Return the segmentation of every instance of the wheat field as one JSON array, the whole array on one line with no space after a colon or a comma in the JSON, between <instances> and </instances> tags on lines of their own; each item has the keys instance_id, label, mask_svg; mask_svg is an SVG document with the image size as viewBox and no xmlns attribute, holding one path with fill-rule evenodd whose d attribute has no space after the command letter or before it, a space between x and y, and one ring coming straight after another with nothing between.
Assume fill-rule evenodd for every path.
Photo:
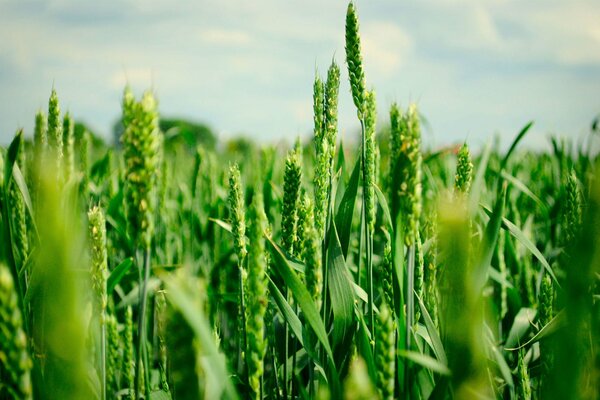
<instances>
[{"instance_id":1,"label":"wheat field","mask_svg":"<svg viewBox=\"0 0 600 400\"><path fill-rule=\"evenodd\" d=\"M528 122L515 136L508 150L491 143L472 153L467 143L429 151L421 143L421 113L415 104L390 104L389 115L377 116L376 95L364 71L357 11L351 2L346 14L345 59L332 62L313 82L314 135L287 148L257 145L239 149L196 147L170 142L159 127L159 106L153 91L137 96L127 87L123 92L120 143L110 146L86 132L76 132L73 116L62 112L57 93L53 89L46 110L37 113L32 136L20 131L2 153L0 175L0 399L599 399L600 379L600 183L595 176L599 158L585 146L553 137L551 151L538 152L518 146L533 124ZM344 144L338 137L338 96L351 96L361 128L356 140ZM347 68L351 91L340 93L340 68Z\"/></svg>"}]
</instances>

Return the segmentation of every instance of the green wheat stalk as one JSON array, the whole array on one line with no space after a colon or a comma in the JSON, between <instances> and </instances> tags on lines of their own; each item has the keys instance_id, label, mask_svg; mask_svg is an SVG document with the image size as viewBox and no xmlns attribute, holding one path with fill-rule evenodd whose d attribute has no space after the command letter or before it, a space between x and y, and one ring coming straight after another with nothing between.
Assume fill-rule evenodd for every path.
<instances>
[{"instance_id":1,"label":"green wheat stalk","mask_svg":"<svg viewBox=\"0 0 600 400\"><path fill-rule=\"evenodd\" d=\"M32 362L28 352L28 343L23 327L23 322L18 303L15 287L12 276L9 270L4 264L0 264L0 375L3 379L0 383L0 398L32 399L32 387L31 376Z\"/></svg>"},{"instance_id":2,"label":"green wheat stalk","mask_svg":"<svg viewBox=\"0 0 600 400\"><path fill-rule=\"evenodd\" d=\"M247 338L246 357L248 368L249 384L253 394L252 398L258 400L262 398L262 390L261 383L264 371L264 360L267 348L267 344L265 336L265 319L268 301L267 283L268 285L266 249L264 235L267 225L267 220L264 210L262 195L260 191L256 190L250 212L249 220L252 221L249 234L250 248L248 255L248 278L246 282L247 307L246 312L246 332Z\"/></svg>"},{"instance_id":3,"label":"green wheat stalk","mask_svg":"<svg viewBox=\"0 0 600 400\"><path fill-rule=\"evenodd\" d=\"M68 112L64 115L63 122L63 137L62 137L64 157L64 166L65 182L68 182L74 175L75 170L74 153L75 149L74 124L73 118L71 116Z\"/></svg>"},{"instance_id":4,"label":"green wheat stalk","mask_svg":"<svg viewBox=\"0 0 600 400\"><path fill-rule=\"evenodd\" d=\"M107 394L107 370L106 363L107 359L106 348L107 344L106 331L107 286L106 286L108 270L107 261L106 224L104 215L100 208L96 206L90 209L88 213L89 227L89 239L91 250L91 271L92 289L94 293L94 304L95 314L98 315L101 332L100 344L101 348L100 360L101 380L101 398L106 400Z\"/></svg>"}]
</instances>

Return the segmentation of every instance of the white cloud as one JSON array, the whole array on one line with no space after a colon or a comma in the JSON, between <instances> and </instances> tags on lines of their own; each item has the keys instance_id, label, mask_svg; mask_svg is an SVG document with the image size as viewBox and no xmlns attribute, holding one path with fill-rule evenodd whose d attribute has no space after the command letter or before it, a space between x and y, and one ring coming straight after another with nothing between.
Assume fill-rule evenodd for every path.
<instances>
[{"instance_id":1,"label":"white cloud","mask_svg":"<svg viewBox=\"0 0 600 400\"><path fill-rule=\"evenodd\" d=\"M199 34L200 40L208 44L212 45L235 46L243 46L251 44L252 40L249 33L239 30L231 30L219 29L213 28L215 29L208 29L200 31Z\"/></svg>"},{"instance_id":2,"label":"white cloud","mask_svg":"<svg viewBox=\"0 0 600 400\"><path fill-rule=\"evenodd\" d=\"M381 74L388 78L394 75L407 57L409 57L412 50L413 43L411 37L397 25L384 21L368 21L361 26L361 37L366 68L375 75Z\"/></svg>"}]
</instances>

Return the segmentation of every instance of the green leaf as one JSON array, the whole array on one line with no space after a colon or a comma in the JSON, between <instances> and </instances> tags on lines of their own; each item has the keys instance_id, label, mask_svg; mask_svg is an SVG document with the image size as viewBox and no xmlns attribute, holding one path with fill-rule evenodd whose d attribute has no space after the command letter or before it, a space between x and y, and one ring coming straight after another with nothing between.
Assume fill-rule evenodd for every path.
<instances>
[{"instance_id":1,"label":"green leaf","mask_svg":"<svg viewBox=\"0 0 600 400\"><path fill-rule=\"evenodd\" d=\"M504 379L511 388L514 384L511 371L503 355L499 350L494 341L493 334L487 325L485 326L486 334L486 339L488 347L491 351L493 357L493 361L497 364L501 374Z\"/></svg>"},{"instance_id":2,"label":"green leaf","mask_svg":"<svg viewBox=\"0 0 600 400\"><path fill-rule=\"evenodd\" d=\"M15 163L12 174L14 181L19 189L23 197L24 202L31 218L31 220L27 222L33 224L33 228L37 236L37 226L35 225L35 221L31 199L29 191L26 183L19 166Z\"/></svg>"},{"instance_id":3,"label":"green leaf","mask_svg":"<svg viewBox=\"0 0 600 400\"><path fill-rule=\"evenodd\" d=\"M230 233L232 232L232 225L219 219L211 218L209 218L209 220L215 223L226 231Z\"/></svg>"},{"instance_id":4,"label":"green leaf","mask_svg":"<svg viewBox=\"0 0 600 400\"><path fill-rule=\"evenodd\" d=\"M131 305L132 306L139 304L139 286L135 286L131 291L126 294L116 308L120 309ZM153 276L149 278L147 286L148 296L151 296L161 285L161 281Z\"/></svg>"},{"instance_id":5,"label":"green leaf","mask_svg":"<svg viewBox=\"0 0 600 400\"><path fill-rule=\"evenodd\" d=\"M480 251L478 261L474 270L474 287L476 293L480 293L484 286L488 276L494 251L496 246L501 224L504 210L506 195L506 185L504 185L501 192L496 201L494 208L487 225L484 234L480 247Z\"/></svg>"},{"instance_id":6,"label":"green leaf","mask_svg":"<svg viewBox=\"0 0 600 400\"><path fill-rule=\"evenodd\" d=\"M518 344L522 340L520 340L527 332L532 325L532 322L537 314L536 310L531 308L523 307L519 311L515 317L507 338L505 345L505 347L512 347Z\"/></svg>"},{"instance_id":7,"label":"green leaf","mask_svg":"<svg viewBox=\"0 0 600 400\"><path fill-rule=\"evenodd\" d=\"M375 191L379 204L382 209L384 217L385 226L389 232L393 232L392 224L392 220L388 205L384 195L379 187L375 183L374 187Z\"/></svg>"},{"instance_id":8,"label":"green leaf","mask_svg":"<svg viewBox=\"0 0 600 400\"><path fill-rule=\"evenodd\" d=\"M329 371L329 384L332 390L332 394L341 394L341 384L339 379L339 375L335 366L333 354L327 335L326 330L317 308L308 291L297 275L290 266L286 257L283 252L273 241L269 236L265 236L272 256L272 266L283 280L295 299L303 313L305 319L324 349L328 359Z\"/></svg>"},{"instance_id":9,"label":"green leaf","mask_svg":"<svg viewBox=\"0 0 600 400\"><path fill-rule=\"evenodd\" d=\"M501 163L500 170L504 170L507 164L510 157L516 148L518 144L524 137L528 132L532 126L534 122L530 121L524 126L515 138L512 143L507 153L503 159Z\"/></svg>"},{"instance_id":10,"label":"green leaf","mask_svg":"<svg viewBox=\"0 0 600 400\"><path fill-rule=\"evenodd\" d=\"M411 361L416 364L420 365L425 368L437 373L448 376L452 373L447 366L443 363L436 359L421 353L415 351L401 350L398 353L399 356L407 359Z\"/></svg>"},{"instance_id":11,"label":"green leaf","mask_svg":"<svg viewBox=\"0 0 600 400\"><path fill-rule=\"evenodd\" d=\"M194 302L177 281L172 277L165 277L165 283L167 291L167 296L170 302L180 311L201 344L202 350L206 356L210 358L210 374L206 374L208 378L213 378L213 382L210 386L222 388L228 399L237 399L239 398L235 388L229 377L229 373L226 366L225 358L219 351L214 340L214 337L209 324L206 318L203 314L203 310L197 307Z\"/></svg>"},{"instance_id":12,"label":"green leaf","mask_svg":"<svg viewBox=\"0 0 600 400\"><path fill-rule=\"evenodd\" d=\"M110 295L116 286L126 274L130 268L133 264L133 258L127 258L121 262L117 267L112 270L108 278L107 283L107 294Z\"/></svg>"},{"instance_id":13,"label":"green leaf","mask_svg":"<svg viewBox=\"0 0 600 400\"><path fill-rule=\"evenodd\" d=\"M488 270L490 278L499 284L504 285L508 288L514 288L513 284L506 279L496 268L490 266L489 270Z\"/></svg>"},{"instance_id":14,"label":"green leaf","mask_svg":"<svg viewBox=\"0 0 600 400\"><path fill-rule=\"evenodd\" d=\"M432 348L435 354L437 359L443 364L447 364L447 359L443 345L441 340L438 334L437 329L421 298L415 293L415 295L418 300L420 309L425 321L425 325L429 334L431 341Z\"/></svg>"},{"instance_id":15,"label":"green leaf","mask_svg":"<svg viewBox=\"0 0 600 400\"><path fill-rule=\"evenodd\" d=\"M503 217L501 221L502 221L502 228L506 230L522 244L526 248L534 255L546 270L555 282L560 288L560 285L555 275L553 270L548 262L543 255L531 241L527 237L524 232L510 221ZM489 215L493 214L487 207L483 207L484 211Z\"/></svg>"},{"instance_id":16,"label":"green leaf","mask_svg":"<svg viewBox=\"0 0 600 400\"><path fill-rule=\"evenodd\" d=\"M335 347L346 341L351 333L354 322L354 292L351 284L352 280L346 267L339 240L336 227L334 226L330 234L331 235L327 252L328 250L328 286L332 309L334 317L333 324L333 335L332 342Z\"/></svg>"},{"instance_id":17,"label":"green leaf","mask_svg":"<svg viewBox=\"0 0 600 400\"><path fill-rule=\"evenodd\" d=\"M172 399L171 395L167 392L161 390L159 391L154 391L150 393L150 400L170 400Z\"/></svg>"},{"instance_id":18,"label":"green leaf","mask_svg":"<svg viewBox=\"0 0 600 400\"><path fill-rule=\"evenodd\" d=\"M355 295L366 304L369 302L368 295L364 289L352 281L351 280L351 284L354 290ZM377 309L375 306L375 310Z\"/></svg>"},{"instance_id":19,"label":"green leaf","mask_svg":"<svg viewBox=\"0 0 600 400\"><path fill-rule=\"evenodd\" d=\"M562 310L547 324L538 331L530 340L523 344L517 347L513 348L505 348L506 351L513 351L518 350L536 342L552 334L562 327L566 325L567 321L566 316L564 310Z\"/></svg>"},{"instance_id":20,"label":"green leaf","mask_svg":"<svg viewBox=\"0 0 600 400\"><path fill-rule=\"evenodd\" d=\"M274 243L270 237L266 236L267 242L270 246L270 250L272 255L272 265L282 278L301 308L307 321L315 333L319 341L323 346L328 356L333 360L333 354L323 322L320 317L318 310L308 291L297 275L290 266L282 250Z\"/></svg>"},{"instance_id":21,"label":"green leaf","mask_svg":"<svg viewBox=\"0 0 600 400\"><path fill-rule=\"evenodd\" d=\"M339 240L344 258L347 257L352 225L352 221L355 207L355 203L358 189L360 167L360 159L356 163L349 181L343 196L335 218L335 224L338 230Z\"/></svg>"},{"instance_id":22,"label":"green leaf","mask_svg":"<svg viewBox=\"0 0 600 400\"><path fill-rule=\"evenodd\" d=\"M6 161L4 167L4 179L3 181L6 188L10 187L9 186L10 180L13 174L13 169L16 164L16 160L20 147L22 140L23 131L20 129L13 139L7 151Z\"/></svg>"},{"instance_id":23,"label":"green leaf","mask_svg":"<svg viewBox=\"0 0 600 400\"><path fill-rule=\"evenodd\" d=\"M476 173L473 182L471 186L471 190L469 196L469 212L472 216L475 212L483 191L485 183L484 178L492 148L490 142L485 147L482 154L479 162L476 168Z\"/></svg>"},{"instance_id":24,"label":"green leaf","mask_svg":"<svg viewBox=\"0 0 600 400\"><path fill-rule=\"evenodd\" d=\"M110 148L103 157L94 163L90 169L90 177L94 178L98 178L100 180L106 178L110 170L111 152Z\"/></svg>"},{"instance_id":25,"label":"green leaf","mask_svg":"<svg viewBox=\"0 0 600 400\"><path fill-rule=\"evenodd\" d=\"M322 369L321 363L319 357L310 340L304 340L305 327L302 324L300 320L281 292L269 276L269 291L273 297L274 300L284 319L287 323L303 348L316 365L318 369Z\"/></svg>"},{"instance_id":26,"label":"green leaf","mask_svg":"<svg viewBox=\"0 0 600 400\"><path fill-rule=\"evenodd\" d=\"M505 171L501 171L501 176L509 182L524 194L531 198L543 212L544 214L548 214L548 209L546 204L537 196L520 180Z\"/></svg>"},{"instance_id":27,"label":"green leaf","mask_svg":"<svg viewBox=\"0 0 600 400\"><path fill-rule=\"evenodd\" d=\"M270 277L269 278L269 291L283 316L285 321L287 322L291 329L294 334L299 341L302 346L304 346L303 340L302 329L302 324L300 320L289 304L279 290Z\"/></svg>"},{"instance_id":28,"label":"green leaf","mask_svg":"<svg viewBox=\"0 0 600 400\"><path fill-rule=\"evenodd\" d=\"M372 335L369 330L364 319L362 312L355 307L355 311L357 319L359 322L359 328L357 334L357 345L359 353L363 358L367 366L369 375L375 383L377 380L377 370L373 354Z\"/></svg>"}]
</instances>

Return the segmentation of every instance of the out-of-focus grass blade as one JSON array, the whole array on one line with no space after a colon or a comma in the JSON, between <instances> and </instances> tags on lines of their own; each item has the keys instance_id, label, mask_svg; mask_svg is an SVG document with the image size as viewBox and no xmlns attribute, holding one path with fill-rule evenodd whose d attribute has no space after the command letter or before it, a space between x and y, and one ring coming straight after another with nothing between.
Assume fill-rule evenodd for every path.
<instances>
[{"instance_id":1,"label":"out-of-focus grass blade","mask_svg":"<svg viewBox=\"0 0 600 400\"><path fill-rule=\"evenodd\" d=\"M107 280L107 294L110 295L116 286L121 280L125 275L133 264L133 258L129 257L122 261L117 267L113 269L109 276Z\"/></svg>"},{"instance_id":2,"label":"out-of-focus grass blade","mask_svg":"<svg viewBox=\"0 0 600 400\"><path fill-rule=\"evenodd\" d=\"M526 248L534 255L546 270L555 282L556 284L560 286L557 280L553 270L548 262L542 254L537 248L527 237L520 228L519 228L510 221L503 217L502 220L502 227L508 231L514 237ZM492 214L491 210L483 206L484 211L491 216Z\"/></svg>"},{"instance_id":3,"label":"out-of-focus grass blade","mask_svg":"<svg viewBox=\"0 0 600 400\"><path fill-rule=\"evenodd\" d=\"M359 180L360 164L360 160L356 162L356 163L340 204L335 219L335 225L337 226L339 238L338 238L344 258L347 257L351 231L352 221L354 212Z\"/></svg>"},{"instance_id":4,"label":"out-of-focus grass blade","mask_svg":"<svg viewBox=\"0 0 600 400\"><path fill-rule=\"evenodd\" d=\"M19 166L15 163L12 174L14 181L19 189L23 197L24 202L29 213L31 217L29 221L33 226L34 231L37 237L38 233L37 228L35 221L31 199L29 191L26 183Z\"/></svg>"},{"instance_id":5,"label":"out-of-focus grass blade","mask_svg":"<svg viewBox=\"0 0 600 400\"><path fill-rule=\"evenodd\" d=\"M527 196L531 198L546 215L548 211L547 205L543 203L541 199L537 196L520 180L505 171L500 171L501 177L502 177Z\"/></svg>"},{"instance_id":6,"label":"out-of-focus grass blade","mask_svg":"<svg viewBox=\"0 0 600 400\"><path fill-rule=\"evenodd\" d=\"M93 180L93 178L105 178L107 175L110 168L111 154L111 150L108 150L104 156L93 164L90 169L90 176Z\"/></svg>"},{"instance_id":7,"label":"out-of-focus grass blade","mask_svg":"<svg viewBox=\"0 0 600 400\"><path fill-rule=\"evenodd\" d=\"M139 300L139 286L135 286L130 292L125 295L117 307L119 309L129 306L133 306L138 304ZM159 279L152 277L148 281L147 289L149 295L153 293L160 287L161 283Z\"/></svg>"},{"instance_id":8,"label":"out-of-focus grass blade","mask_svg":"<svg viewBox=\"0 0 600 400\"><path fill-rule=\"evenodd\" d=\"M476 173L472 183L469 198L469 212L472 216L475 212L485 184L484 178L492 148L490 143L488 142L483 151L479 162L476 168Z\"/></svg>"},{"instance_id":9,"label":"out-of-focus grass blade","mask_svg":"<svg viewBox=\"0 0 600 400\"><path fill-rule=\"evenodd\" d=\"M351 285L354 290L355 295L364 302L368 304L368 296L365 290L354 282L351 282ZM377 310L376 306L374 310Z\"/></svg>"},{"instance_id":10,"label":"out-of-focus grass blade","mask_svg":"<svg viewBox=\"0 0 600 400\"><path fill-rule=\"evenodd\" d=\"M211 375L219 380L218 382L213 382L212 387L223 387L224 391L229 399L238 399L238 395L229 377L224 356L219 351L214 341L214 337L211 330L208 322L202 312L186 294L173 279L166 278L165 281L169 300L181 313L198 339L202 344L202 348L206 355L212 358L211 367L212 372Z\"/></svg>"},{"instance_id":11,"label":"out-of-focus grass blade","mask_svg":"<svg viewBox=\"0 0 600 400\"><path fill-rule=\"evenodd\" d=\"M548 262L542 254L537 248L526 236L518 227L504 217L502 220L502 226L506 229L534 255L546 270L555 282L556 284L560 286L555 275L553 270Z\"/></svg>"},{"instance_id":12,"label":"out-of-focus grass blade","mask_svg":"<svg viewBox=\"0 0 600 400\"><path fill-rule=\"evenodd\" d=\"M508 151L505 156L502 160L501 163L500 170L504 170L510 157L516 148L518 144L524 137L528 132L532 126L534 122L530 121L524 126L515 138L512 143Z\"/></svg>"},{"instance_id":13,"label":"out-of-focus grass blade","mask_svg":"<svg viewBox=\"0 0 600 400\"><path fill-rule=\"evenodd\" d=\"M510 348L519 343L521 338L524 336L532 325L532 322L537 314L536 310L531 308L523 307L519 311L515 317L512 325L509 332L508 337L504 346Z\"/></svg>"},{"instance_id":14,"label":"out-of-focus grass blade","mask_svg":"<svg viewBox=\"0 0 600 400\"><path fill-rule=\"evenodd\" d=\"M420 309L423 315L426 327L430 337L433 350L438 360L443 364L447 364L447 359L443 345L435 325L422 300L415 292L415 295L418 300Z\"/></svg>"},{"instance_id":15,"label":"out-of-focus grass blade","mask_svg":"<svg viewBox=\"0 0 600 400\"><path fill-rule=\"evenodd\" d=\"M13 174L13 170L20 147L22 140L23 131L20 129L11 142L7 151L6 160L4 167L4 179L3 181L5 186L8 187L11 178Z\"/></svg>"},{"instance_id":16,"label":"out-of-focus grass blade","mask_svg":"<svg viewBox=\"0 0 600 400\"><path fill-rule=\"evenodd\" d=\"M439 374L448 376L451 375L451 372L445 364L434 358L418 352L405 350L400 350L398 354L401 357L403 357L423 367Z\"/></svg>"},{"instance_id":17,"label":"out-of-focus grass blade","mask_svg":"<svg viewBox=\"0 0 600 400\"><path fill-rule=\"evenodd\" d=\"M426 326L420 323L417 323L415 327L415 335L417 335L421 337L429 346L429 347L433 349L433 344Z\"/></svg>"},{"instance_id":18,"label":"out-of-focus grass blade","mask_svg":"<svg viewBox=\"0 0 600 400\"><path fill-rule=\"evenodd\" d=\"M386 228L387 228L389 232L392 232L392 221L391 216L387 202L384 195L381 190L377 185L374 185L375 192L380 206L382 209L384 217L384 224Z\"/></svg>"},{"instance_id":19,"label":"out-of-focus grass blade","mask_svg":"<svg viewBox=\"0 0 600 400\"><path fill-rule=\"evenodd\" d=\"M133 254L135 251L133 247L133 243L127 232L127 222L124 215L123 208L123 192L121 189L110 201L107 208L106 217L107 225L110 225L118 233L117 238L121 241L116 245L121 245L129 254Z\"/></svg>"},{"instance_id":20,"label":"out-of-focus grass blade","mask_svg":"<svg viewBox=\"0 0 600 400\"><path fill-rule=\"evenodd\" d=\"M489 277L493 280L500 284L512 289L514 287L511 282L510 282L504 277L502 275L496 268L490 266L489 271Z\"/></svg>"},{"instance_id":21,"label":"out-of-focus grass blade","mask_svg":"<svg viewBox=\"0 0 600 400\"><path fill-rule=\"evenodd\" d=\"M150 400L172 400L172 398L169 393L166 392L162 390L158 391L154 391L150 393Z\"/></svg>"},{"instance_id":22,"label":"out-of-focus grass blade","mask_svg":"<svg viewBox=\"0 0 600 400\"><path fill-rule=\"evenodd\" d=\"M486 339L488 347L492 354L493 360L496 363L501 374L504 379L511 388L514 387L514 382L512 376L511 370L506 361L503 355L496 346L494 342L493 334L487 325L486 325L485 329L486 333Z\"/></svg>"},{"instance_id":23,"label":"out-of-focus grass blade","mask_svg":"<svg viewBox=\"0 0 600 400\"><path fill-rule=\"evenodd\" d=\"M474 272L474 280L476 293L480 293L487 279L491 262L496 245L501 224L504 211L506 196L506 185L504 185L501 192L496 201L493 211L487 224L481 244L479 256Z\"/></svg>"},{"instance_id":24,"label":"out-of-focus grass blade","mask_svg":"<svg viewBox=\"0 0 600 400\"><path fill-rule=\"evenodd\" d=\"M358 347L359 353L363 358L366 364L368 369L369 375L374 382L377 381L377 370L372 349L371 341L372 336L368 329L365 321L362 312L355 307L355 311L357 319L359 324L359 328L357 333L358 337Z\"/></svg>"},{"instance_id":25,"label":"out-of-focus grass blade","mask_svg":"<svg viewBox=\"0 0 600 400\"><path fill-rule=\"evenodd\" d=\"M228 223L219 219L213 218L209 218L209 220L215 223L226 231L230 233L232 232L232 229L231 224Z\"/></svg>"},{"instance_id":26,"label":"out-of-focus grass blade","mask_svg":"<svg viewBox=\"0 0 600 400\"><path fill-rule=\"evenodd\" d=\"M546 325L539 330L530 340L523 344L517 347L511 348L505 348L506 351L515 351L530 345L555 332L559 329L566 325L566 317L563 309Z\"/></svg>"}]
</instances>

